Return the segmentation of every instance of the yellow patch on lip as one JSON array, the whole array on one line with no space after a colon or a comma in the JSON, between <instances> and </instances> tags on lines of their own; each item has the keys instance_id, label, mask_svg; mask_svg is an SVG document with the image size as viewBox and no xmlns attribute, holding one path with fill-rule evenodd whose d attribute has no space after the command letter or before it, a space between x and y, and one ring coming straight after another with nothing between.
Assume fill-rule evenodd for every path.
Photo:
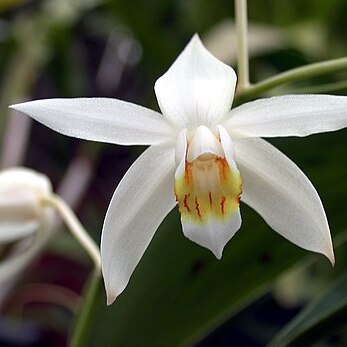
<instances>
[{"instance_id":1,"label":"yellow patch on lip","mask_svg":"<svg viewBox=\"0 0 347 347\"><path fill-rule=\"evenodd\" d=\"M240 197L242 190L241 178L239 171L231 168L226 159L210 154L206 154L198 158L191 162L185 161L185 171L183 177L176 178L175 183L175 192L179 210L183 219L196 223L205 223L208 219L213 218L221 220L225 220L238 209Z\"/></svg>"}]
</instances>

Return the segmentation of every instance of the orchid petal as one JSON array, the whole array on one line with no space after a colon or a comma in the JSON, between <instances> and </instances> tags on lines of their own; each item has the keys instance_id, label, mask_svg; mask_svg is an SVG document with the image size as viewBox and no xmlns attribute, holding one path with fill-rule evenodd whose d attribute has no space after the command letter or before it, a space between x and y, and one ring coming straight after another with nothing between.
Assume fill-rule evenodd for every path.
<instances>
[{"instance_id":1,"label":"orchid petal","mask_svg":"<svg viewBox=\"0 0 347 347\"><path fill-rule=\"evenodd\" d=\"M219 157L223 157L224 155L223 149L220 143L216 137L211 131L210 129L205 126L199 126L195 131L193 136L189 144L189 148L187 152L186 161L187 159L190 163L196 159L201 156L206 156L215 155Z\"/></svg>"},{"instance_id":2,"label":"orchid petal","mask_svg":"<svg viewBox=\"0 0 347 347\"><path fill-rule=\"evenodd\" d=\"M217 123L230 109L234 95L236 80L236 75L233 69L221 62L208 52L199 39L197 34L191 40L186 47L166 73L155 82L155 91L159 105L163 113L172 123L177 125L182 128L186 127L191 128L201 125L210 126Z\"/></svg>"},{"instance_id":3,"label":"orchid petal","mask_svg":"<svg viewBox=\"0 0 347 347\"><path fill-rule=\"evenodd\" d=\"M0 243L6 243L16 241L36 232L39 228L40 224L38 220L30 220L32 221L18 222L15 221L11 222L0 222Z\"/></svg>"},{"instance_id":4,"label":"orchid petal","mask_svg":"<svg viewBox=\"0 0 347 347\"><path fill-rule=\"evenodd\" d=\"M105 98L76 98L74 99L46 99L27 102L10 106L12 108L27 114L36 120L56 131L65 135L90 140L125 145L147 145L156 144L165 140L173 136L174 131L163 116L156 112L135 104L115 99Z\"/></svg>"},{"instance_id":5,"label":"orchid petal","mask_svg":"<svg viewBox=\"0 0 347 347\"><path fill-rule=\"evenodd\" d=\"M226 244L235 234L239 229L241 225L241 217L239 208L231 214L226 220L221 220L211 217L205 223L197 224L189 220L182 219L181 221L184 235L192 241L208 249L214 254L217 259L221 259L223 250Z\"/></svg>"},{"instance_id":6,"label":"orchid petal","mask_svg":"<svg viewBox=\"0 0 347 347\"><path fill-rule=\"evenodd\" d=\"M225 122L225 127L234 135L238 137L269 137L292 136L305 136L317 133L333 131L347 127L347 97L343 96L323 95L286 95L256 100L242 105L231 110L229 120Z\"/></svg>"},{"instance_id":7,"label":"orchid petal","mask_svg":"<svg viewBox=\"0 0 347 347\"><path fill-rule=\"evenodd\" d=\"M110 305L127 285L131 275L149 244L155 232L163 219L172 209L176 204L173 190L175 161L173 147L168 145L149 147L132 165L119 184L113 196L106 215L101 240L101 251L102 267L107 295L107 301Z\"/></svg>"},{"instance_id":8,"label":"orchid petal","mask_svg":"<svg viewBox=\"0 0 347 347\"><path fill-rule=\"evenodd\" d=\"M21 200L20 195L26 195L26 199L30 199L30 195L32 199L36 199L32 195L35 194L37 200L41 196L46 196L51 194L52 188L51 184L48 178L44 175L36 172L30 169L19 167L14 167L0 171L0 199L4 201L8 198L10 198L12 202L15 199Z\"/></svg>"},{"instance_id":9,"label":"orchid petal","mask_svg":"<svg viewBox=\"0 0 347 347\"><path fill-rule=\"evenodd\" d=\"M243 181L243 192L241 200L257 211L272 228L288 240L305 249L323 254L334 264L334 257L329 227L323 206L318 194L312 184L302 171L288 158L273 146L261 139L240 139L234 142L238 167L239 167Z\"/></svg>"},{"instance_id":10,"label":"orchid petal","mask_svg":"<svg viewBox=\"0 0 347 347\"><path fill-rule=\"evenodd\" d=\"M183 129L179 134L177 140L175 152L175 161L177 168L175 174L175 176L180 176L184 175L187 149L187 129Z\"/></svg>"},{"instance_id":11,"label":"orchid petal","mask_svg":"<svg viewBox=\"0 0 347 347\"><path fill-rule=\"evenodd\" d=\"M29 189L21 184L21 182L18 182L17 187L13 186L7 190L0 188L0 225L2 222L23 221L36 218L39 216L41 208L40 204L39 195L34 191Z\"/></svg>"},{"instance_id":12,"label":"orchid petal","mask_svg":"<svg viewBox=\"0 0 347 347\"><path fill-rule=\"evenodd\" d=\"M235 160L235 154L234 145L232 140L229 134L223 126L219 125L218 125L217 129L218 128L220 140L226 159L229 165L229 166L233 168L233 170L238 170L237 167Z\"/></svg>"}]
</instances>

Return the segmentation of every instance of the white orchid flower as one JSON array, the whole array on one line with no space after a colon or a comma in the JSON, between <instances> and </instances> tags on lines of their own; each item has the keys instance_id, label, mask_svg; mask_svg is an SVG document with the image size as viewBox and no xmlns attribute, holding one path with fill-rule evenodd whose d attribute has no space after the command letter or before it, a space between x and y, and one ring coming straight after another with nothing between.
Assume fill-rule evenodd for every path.
<instances>
[{"instance_id":1,"label":"white orchid flower","mask_svg":"<svg viewBox=\"0 0 347 347\"><path fill-rule=\"evenodd\" d=\"M32 170L24 168L13 168L0 171L0 244L4 244L12 242L17 242L16 251L10 256L4 259L0 264L0 283L3 283L12 276L21 271L37 252L47 238L53 224L54 213L50 207L42 205L41 201L52 194L52 189L51 184L47 177Z\"/></svg>"},{"instance_id":2,"label":"white orchid flower","mask_svg":"<svg viewBox=\"0 0 347 347\"><path fill-rule=\"evenodd\" d=\"M155 91L162 114L128 102L104 98L55 99L33 101L11 106L65 135L91 140L124 145L151 145L132 165L116 189L106 215L102 233L101 250L103 273L109 305L125 289L131 275L165 216L178 204L184 235L193 241L211 250L217 258L221 258L223 248L242 225L239 206L240 199L257 211L274 230L295 244L305 249L324 254L334 264L334 256L328 223L320 198L310 181L293 162L261 137L288 136L301 136L340 129L347 126L347 97L322 95L291 95L268 98L250 102L230 110L233 99L236 82L236 75L233 69L218 60L205 49L196 34L170 68L155 84Z\"/></svg>"}]
</instances>

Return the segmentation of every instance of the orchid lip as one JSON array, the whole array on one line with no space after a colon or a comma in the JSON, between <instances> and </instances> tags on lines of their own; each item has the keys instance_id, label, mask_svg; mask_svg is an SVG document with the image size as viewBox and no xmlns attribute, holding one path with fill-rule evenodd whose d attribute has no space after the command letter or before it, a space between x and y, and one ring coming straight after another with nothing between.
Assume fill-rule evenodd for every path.
<instances>
[{"instance_id":1,"label":"orchid lip","mask_svg":"<svg viewBox=\"0 0 347 347\"><path fill-rule=\"evenodd\" d=\"M241 178L239 172L230 166L225 156L221 142L206 126L200 126L186 144L186 151L183 158L181 158L182 163L178 167L176 171L175 190L176 198L182 218L182 220L188 220L198 223L202 223L212 218L223 220L238 209L241 192Z\"/></svg>"}]
</instances>

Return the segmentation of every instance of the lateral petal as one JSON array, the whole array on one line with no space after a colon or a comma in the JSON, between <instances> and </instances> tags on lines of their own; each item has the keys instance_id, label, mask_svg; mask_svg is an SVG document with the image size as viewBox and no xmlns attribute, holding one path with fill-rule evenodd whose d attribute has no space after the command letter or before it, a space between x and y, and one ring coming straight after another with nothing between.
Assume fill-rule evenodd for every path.
<instances>
[{"instance_id":1,"label":"lateral petal","mask_svg":"<svg viewBox=\"0 0 347 347\"><path fill-rule=\"evenodd\" d=\"M226 121L225 126L234 136L241 137L270 137L293 136L305 136L317 133L333 131L347 127L347 96L319 95L284 95L261 99L246 103L233 109L229 114L230 118Z\"/></svg>"},{"instance_id":2,"label":"lateral petal","mask_svg":"<svg viewBox=\"0 0 347 347\"><path fill-rule=\"evenodd\" d=\"M162 115L156 112L132 103L110 98L75 98L67 99L46 99L27 102L10 106L12 108L27 114L36 120L56 131L65 135L88 140L125 145L146 145L157 144L175 136L175 132Z\"/></svg>"},{"instance_id":3,"label":"lateral petal","mask_svg":"<svg viewBox=\"0 0 347 347\"><path fill-rule=\"evenodd\" d=\"M318 194L310 181L300 169L288 158L281 152L263 139L241 139L234 141L237 164L240 170L243 183L243 192L241 200L257 211L272 228L288 240L305 249L323 254L334 264L334 255L329 227L323 206Z\"/></svg>"},{"instance_id":4,"label":"lateral petal","mask_svg":"<svg viewBox=\"0 0 347 347\"><path fill-rule=\"evenodd\" d=\"M5 222L0 222L0 243L6 243L16 241L36 232L39 228L40 224L38 220L30 220L32 221L15 222L17 221Z\"/></svg>"},{"instance_id":5,"label":"lateral petal","mask_svg":"<svg viewBox=\"0 0 347 347\"><path fill-rule=\"evenodd\" d=\"M172 123L177 125L181 128L192 128L202 125L209 127L217 124L222 117L230 110L234 94L236 82L236 75L233 69L220 61L207 51L201 42L198 34L194 36L166 73L157 80L155 84L155 91L159 105L163 113Z\"/></svg>"},{"instance_id":6,"label":"lateral petal","mask_svg":"<svg viewBox=\"0 0 347 347\"><path fill-rule=\"evenodd\" d=\"M111 304L127 285L134 270L149 244L155 232L166 215L172 210L176 203L173 190L175 162L174 155L174 148L170 145L150 146L135 162L134 162L117 187L109 206L104 223L101 240L101 257L103 274L107 295L107 303Z\"/></svg>"}]
</instances>

